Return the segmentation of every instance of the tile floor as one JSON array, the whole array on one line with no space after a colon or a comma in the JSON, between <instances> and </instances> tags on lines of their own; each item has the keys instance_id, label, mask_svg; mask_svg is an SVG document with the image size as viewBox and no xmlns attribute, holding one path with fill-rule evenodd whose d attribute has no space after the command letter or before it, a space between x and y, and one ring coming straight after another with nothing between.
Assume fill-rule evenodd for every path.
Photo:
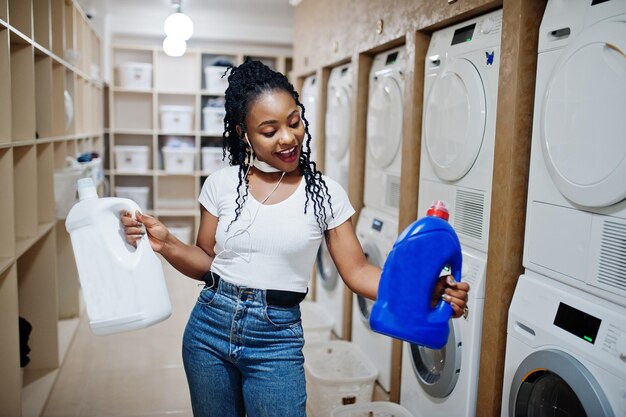
<instances>
[{"instance_id":1,"label":"tile floor","mask_svg":"<svg viewBox=\"0 0 626 417\"><path fill-rule=\"evenodd\" d=\"M95 336L90 331L86 314L81 317L80 323L41 417L192 417L189 395L181 357L182 336L186 322L200 290L199 283L180 274L165 262L164 269L173 311L170 319L146 329L106 336ZM377 386L375 390L374 400L388 400L388 395Z\"/></svg>"},{"instance_id":2,"label":"tile floor","mask_svg":"<svg viewBox=\"0 0 626 417\"><path fill-rule=\"evenodd\" d=\"M198 282L185 277L165 263L164 268L173 311L170 319L151 327L131 332L105 336L95 336L90 331L86 314L82 316L79 326L42 415L44 417L192 417L191 406L181 356L182 335L190 311L194 304L199 290Z\"/></svg>"}]
</instances>

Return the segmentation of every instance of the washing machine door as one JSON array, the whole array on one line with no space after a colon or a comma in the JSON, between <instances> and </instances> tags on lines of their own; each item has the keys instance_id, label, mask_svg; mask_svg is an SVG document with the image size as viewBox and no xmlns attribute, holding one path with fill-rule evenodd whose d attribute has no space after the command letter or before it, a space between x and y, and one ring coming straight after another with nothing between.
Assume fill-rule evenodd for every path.
<instances>
[{"instance_id":1,"label":"washing machine door","mask_svg":"<svg viewBox=\"0 0 626 417\"><path fill-rule=\"evenodd\" d=\"M436 78L428 95L424 116L424 140L427 152L437 177L447 181L455 181L467 174L478 157L484 136L486 119L486 100L483 82L477 69L469 60L460 58L451 58L442 71Z\"/></svg>"},{"instance_id":2,"label":"washing machine door","mask_svg":"<svg viewBox=\"0 0 626 417\"><path fill-rule=\"evenodd\" d=\"M339 274L331 257L325 241L323 240L317 255L317 269L323 288L329 291L333 291L337 286L339 278Z\"/></svg>"},{"instance_id":3,"label":"washing machine door","mask_svg":"<svg viewBox=\"0 0 626 417\"><path fill-rule=\"evenodd\" d=\"M331 86L327 104L326 123L326 142L332 156L337 161L341 161L349 149L349 134L350 112L350 94L348 89L344 87Z\"/></svg>"},{"instance_id":4,"label":"washing machine door","mask_svg":"<svg viewBox=\"0 0 626 417\"><path fill-rule=\"evenodd\" d=\"M585 416L590 417L599 416L612 417L614 414L606 396L592 374L576 359L563 351L555 350L540 350L532 353L523 360L516 371L512 382L509 400L509 415L513 417L545 417L557 415L570 416Z\"/></svg>"},{"instance_id":5,"label":"washing machine door","mask_svg":"<svg viewBox=\"0 0 626 417\"><path fill-rule=\"evenodd\" d=\"M369 263L375 266L382 268L385 258L379 247L371 242L365 241L362 245L364 253L367 258ZM368 328L370 328L369 320L374 301L364 297L357 295L357 302L359 309L359 316Z\"/></svg>"},{"instance_id":6,"label":"washing machine door","mask_svg":"<svg viewBox=\"0 0 626 417\"><path fill-rule=\"evenodd\" d=\"M431 396L435 398L445 398L450 394L456 385L461 370L462 354L462 347L460 326L455 320L451 320L450 325L451 329L446 346L441 349L436 350L413 344L409 345L411 355L410 357L414 373L424 391Z\"/></svg>"},{"instance_id":7,"label":"washing machine door","mask_svg":"<svg viewBox=\"0 0 626 417\"><path fill-rule=\"evenodd\" d=\"M603 207L611 205L626 198L626 143L624 137L626 130L626 118L623 113L626 108L626 21L614 21L597 23L582 33L565 48L547 83L541 111L540 140L546 166L556 186L565 197L576 204L589 207Z\"/></svg>"},{"instance_id":8,"label":"washing machine door","mask_svg":"<svg viewBox=\"0 0 626 417\"><path fill-rule=\"evenodd\" d=\"M371 81L372 85L369 101L367 117L367 149L377 167L383 169L390 165L399 151L402 139L403 105L403 91L396 77L402 77L398 72L392 71L382 75L376 75Z\"/></svg>"}]
</instances>

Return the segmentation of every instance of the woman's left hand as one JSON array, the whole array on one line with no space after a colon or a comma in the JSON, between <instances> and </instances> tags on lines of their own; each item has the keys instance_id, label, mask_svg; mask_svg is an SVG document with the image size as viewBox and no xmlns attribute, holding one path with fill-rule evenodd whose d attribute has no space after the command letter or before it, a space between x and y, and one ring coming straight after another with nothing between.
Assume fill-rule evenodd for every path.
<instances>
[{"instance_id":1,"label":"woman's left hand","mask_svg":"<svg viewBox=\"0 0 626 417\"><path fill-rule=\"evenodd\" d=\"M457 282L452 275L440 277L436 285L432 300L432 305L434 306L439 302L440 298L449 303L453 310L453 317L456 318L463 316L467 308L468 294L470 287L468 283L464 282Z\"/></svg>"}]
</instances>

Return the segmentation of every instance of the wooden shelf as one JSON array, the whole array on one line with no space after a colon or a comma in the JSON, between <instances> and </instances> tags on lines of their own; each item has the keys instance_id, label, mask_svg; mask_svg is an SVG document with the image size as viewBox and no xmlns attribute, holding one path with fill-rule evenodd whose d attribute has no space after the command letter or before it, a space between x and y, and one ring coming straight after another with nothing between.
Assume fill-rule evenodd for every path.
<instances>
[{"instance_id":1,"label":"wooden shelf","mask_svg":"<svg viewBox=\"0 0 626 417\"><path fill-rule=\"evenodd\" d=\"M56 228L54 171L66 166L68 156L75 158L77 152L94 151L102 152L104 147L102 110L103 86L97 66L101 65L101 42L88 19L73 0L0 0L0 196L0 335L0 403L0 415L21 416L38 416L43 409L76 326L80 312L78 275L70 269L74 262L68 236L63 226ZM25 317L36 329L30 336L30 362L21 378L20 367L18 317ZM75 114L69 129L65 127L64 90L69 91L74 100ZM72 320L59 322L60 313Z\"/></svg>"},{"instance_id":2,"label":"wooden shelf","mask_svg":"<svg viewBox=\"0 0 626 417\"><path fill-rule=\"evenodd\" d=\"M107 143L110 162L106 173L110 180L111 191L117 186L150 186L150 200L148 213L174 221L182 220L198 227L200 212L197 201L202 181L210 173L202 171L201 147L208 144L215 145L221 144L222 132L202 132L202 107L212 97L224 97L224 92L215 93L216 88L208 88L204 67L209 66L219 58L226 58L234 64L240 63L245 55L259 56L256 54L247 54L244 49L225 53L226 47L208 50L190 48L184 56L175 58L166 56L159 47L135 45L114 45L111 54L111 70L114 75L114 86L109 89L109 113L111 117ZM162 147L167 143L168 137L184 138L192 141L195 150L193 171L186 173L170 173L164 170ZM116 145L133 145L148 146L150 153L150 170L142 173L124 172L115 169L115 149ZM138 89L121 86L117 68L126 63L152 63L152 82L150 89ZM191 130L182 132L162 129L160 109L164 105L190 106L193 110ZM262 56L277 65L285 60L282 54ZM249 48L255 50L254 45Z\"/></svg>"}]
</instances>

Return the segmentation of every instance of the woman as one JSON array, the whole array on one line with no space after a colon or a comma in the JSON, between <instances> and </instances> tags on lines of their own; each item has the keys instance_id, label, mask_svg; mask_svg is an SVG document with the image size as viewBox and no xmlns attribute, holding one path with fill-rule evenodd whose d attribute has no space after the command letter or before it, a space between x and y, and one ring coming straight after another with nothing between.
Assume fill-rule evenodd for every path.
<instances>
[{"instance_id":1,"label":"woman","mask_svg":"<svg viewBox=\"0 0 626 417\"><path fill-rule=\"evenodd\" d=\"M354 211L344 190L334 181L322 175L310 159L310 136L303 106L298 100L298 95L285 76L256 61L249 61L231 69L226 97L224 148L232 165L209 175L200 193L201 219L196 246L179 242L160 222L150 216L137 214L135 222L127 212L122 217L128 241L134 244L144 233L148 233L152 247L183 274L206 283L190 316L183 339L183 358L195 416L241 417L280 416L305 417L306 394L302 350L304 342L300 320L299 302L305 297L312 266L322 238L326 239L329 251L346 285L358 294L375 300L382 270L368 263L355 234L351 220ZM455 318L463 314L469 285L442 280L437 291L452 306Z\"/></svg>"}]
</instances>

